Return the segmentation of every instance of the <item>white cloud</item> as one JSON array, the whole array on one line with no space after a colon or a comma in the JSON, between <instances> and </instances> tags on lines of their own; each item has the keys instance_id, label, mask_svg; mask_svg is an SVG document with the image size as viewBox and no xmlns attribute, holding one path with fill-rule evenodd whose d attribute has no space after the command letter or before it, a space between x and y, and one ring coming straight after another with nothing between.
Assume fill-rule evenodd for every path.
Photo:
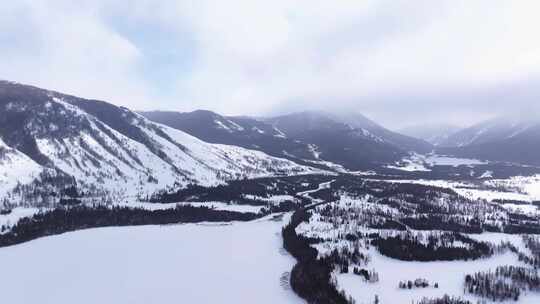
<instances>
[{"instance_id":1,"label":"white cloud","mask_svg":"<svg viewBox=\"0 0 540 304\"><path fill-rule=\"evenodd\" d=\"M536 39L536 29L540 27L540 20L536 15L540 8L538 1L468 0L419 1L389 0L341 1L297 0L159 1L135 0L128 3L105 0L79 2L71 6L69 2L21 1L17 4L0 4L1 14L20 16L0 21L0 31L14 31L22 19L25 23L22 27L29 41L19 41L19 46L12 55L0 59L1 76L92 97L100 97L135 108L155 108L184 110L206 108L230 114L259 114L281 107L318 107L326 105L347 106L376 113L391 106L393 110L415 107L421 99L424 111L438 110L445 105L456 105L455 101L441 96L440 92L461 97L473 91L467 102L473 107L488 104L498 97L488 93L496 87L525 87L519 83L529 83L540 74L540 40ZM159 90L155 82L149 82L139 68L141 57L147 55L139 51L139 46L117 32L109 20L123 20L135 28L150 25L168 30L171 40L179 40L189 34L194 52L189 70L180 69L172 91L164 92L162 102L157 104L148 92ZM0 50L9 49L9 37L0 41ZM532 96L537 90L533 84L525 88Z\"/></svg>"},{"instance_id":2,"label":"white cloud","mask_svg":"<svg viewBox=\"0 0 540 304\"><path fill-rule=\"evenodd\" d=\"M485 89L531 77L540 71L540 41L534 38L536 28L540 27L540 21L535 15L539 3L532 1L422 1L412 3L408 1L353 1L341 3L332 2L330 7L319 4L328 2L298 1L274 1L247 5L242 1L226 1L223 8L218 5L202 6L195 22L201 46L199 62L187 86L181 87L199 107L217 108L222 111L236 112L240 109L254 112L275 106L285 101L302 100L307 104L322 100L351 100L361 108L364 99L369 100L392 93L396 95L437 91ZM433 100L434 105L448 100Z\"/></svg>"},{"instance_id":3,"label":"white cloud","mask_svg":"<svg viewBox=\"0 0 540 304\"><path fill-rule=\"evenodd\" d=\"M140 55L138 49L126 39L113 31L86 5L59 1L55 2L43 1L22 1L0 4L0 16L10 16L10 22L0 24L0 31L9 38L0 43L0 51L10 54L0 60L0 78L23 82L91 98L102 98L134 106L147 102L144 82L137 75L137 64Z\"/></svg>"}]
</instances>

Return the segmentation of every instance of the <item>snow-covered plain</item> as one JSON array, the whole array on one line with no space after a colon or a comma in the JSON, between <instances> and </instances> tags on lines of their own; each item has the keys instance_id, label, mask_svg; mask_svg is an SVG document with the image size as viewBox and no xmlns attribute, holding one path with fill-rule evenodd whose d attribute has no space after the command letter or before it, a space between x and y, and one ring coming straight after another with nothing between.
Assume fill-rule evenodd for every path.
<instances>
[{"instance_id":1,"label":"snow-covered plain","mask_svg":"<svg viewBox=\"0 0 540 304\"><path fill-rule=\"evenodd\" d=\"M498 179L490 180L483 182L487 185L498 187L497 186L505 187L518 189L520 191L529 195L532 200L540 200L540 175L535 175L533 176L515 176L508 179Z\"/></svg>"},{"instance_id":2,"label":"snow-covered plain","mask_svg":"<svg viewBox=\"0 0 540 304\"><path fill-rule=\"evenodd\" d=\"M444 156L433 154L424 155L420 154L413 153L399 162L394 165L390 165L386 166L387 168L411 172L418 171L431 171L431 168L435 166L451 166L456 167L464 165L465 166L471 166L487 164L487 162L475 159L458 158L454 157Z\"/></svg>"},{"instance_id":3,"label":"snow-covered plain","mask_svg":"<svg viewBox=\"0 0 540 304\"><path fill-rule=\"evenodd\" d=\"M370 269L375 269L379 274L380 281L376 283L366 283L359 276L352 274L337 275L338 286L343 289L356 300L358 304L364 304L373 303L376 294L378 295L381 303L416 303L424 297L433 298L441 297L446 294L465 298L474 303L481 299L471 295L464 294L463 286L465 275L496 268L501 265L522 265L514 254L509 253L475 261L429 262L405 262L385 257L373 249L369 251L372 259L368 267ZM439 289L429 287L424 289L402 290L398 288L399 282L423 277L432 284L439 283ZM520 296L519 304L535 304L540 303L540 293L529 293Z\"/></svg>"},{"instance_id":4,"label":"snow-covered plain","mask_svg":"<svg viewBox=\"0 0 540 304\"><path fill-rule=\"evenodd\" d=\"M369 251L371 258L368 268L377 270L380 281L376 283L366 283L356 275L350 274L341 274L337 276L339 286L356 299L358 304L366 303L373 303L375 295L379 296L381 303L411 303L419 301L422 297L434 298L446 295L463 297L475 303L481 299L472 295L464 294L463 287L464 278L466 274L472 274L479 271L486 271L502 265L511 265L528 266L519 262L516 255L508 252L494 256L490 258L473 261L425 262L404 262L383 256L373 248ZM497 244L503 241L512 243L521 250L527 251L519 235L511 235L500 233L483 233L481 234L469 234L468 236L479 241L491 242ZM440 288L436 289L431 287L424 289L402 290L398 288L398 282L425 277L431 284L438 283ZM524 293L517 303L524 304L540 303L540 293Z\"/></svg>"},{"instance_id":5,"label":"snow-covered plain","mask_svg":"<svg viewBox=\"0 0 540 304\"><path fill-rule=\"evenodd\" d=\"M281 276L292 269L295 260L281 249L282 241L279 233L283 224L281 220L273 221L267 218L253 222L225 224L197 224L104 228L84 230L40 239L24 244L0 249L0 303L18 304L39 303L43 304L100 303L130 304L145 303L304 303L291 290L281 284Z\"/></svg>"},{"instance_id":6,"label":"snow-covered plain","mask_svg":"<svg viewBox=\"0 0 540 304\"><path fill-rule=\"evenodd\" d=\"M465 165L470 166L487 164L487 162L475 159L460 158L430 154L424 158L424 161L432 166L458 166Z\"/></svg>"}]
</instances>

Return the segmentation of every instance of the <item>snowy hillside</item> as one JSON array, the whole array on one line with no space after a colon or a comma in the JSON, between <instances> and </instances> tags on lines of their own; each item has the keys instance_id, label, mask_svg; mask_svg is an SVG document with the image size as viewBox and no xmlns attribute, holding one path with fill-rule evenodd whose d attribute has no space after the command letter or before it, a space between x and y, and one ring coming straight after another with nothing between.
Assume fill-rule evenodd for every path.
<instances>
[{"instance_id":1,"label":"snowy hillside","mask_svg":"<svg viewBox=\"0 0 540 304\"><path fill-rule=\"evenodd\" d=\"M288 138L279 130L275 128L270 124L259 119L248 117L228 117L209 111L201 110L185 113L177 112L158 111L144 112L139 113L152 121L183 131L200 139L206 142L239 146L250 149L259 150L276 157L288 158L294 160L303 159L314 160L317 158L310 145L297 140L293 138Z\"/></svg>"},{"instance_id":2,"label":"snowy hillside","mask_svg":"<svg viewBox=\"0 0 540 304\"><path fill-rule=\"evenodd\" d=\"M305 162L324 167L333 167L337 165L353 170L372 168L381 164L395 161L410 151L425 153L432 151L432 146L424 141L399 134L386 129L360 114L322 112L318 111L304 111L281 116L265 118L239 117L228 117L209 111L198 110L193 112L185 113L156 111L140 113L151 120L183 131L210 143L230 144L261 151L273 156L286 158L301 163Z\"/></svg>"},{"instance_id":3,"label":"snowy hillside","mask_svg":"<svg viewBox=\"0 0 540 304\"><path fill-rule=\"evenodd\" d=\"M18 184L27 184L31 182L47 182L37 177L44 168L49 168L53 178L48 182L58 189L69 187L63 182L68 179L88 196L102 196L106 194L137 196L145 196L169 187L181 187L189 184L214 185L227 180L278 175L304 174L316 171L287 160L271 157L261 152L230 146L209 144L180 131L151 122L145 118L125 108L121 108L101 101L88 100L27 86L0 81L0 177L1 193L9 192ZM62 183L57 179L62 176Z\"/></svg>"},{"instance_id":4,"label":"snowy hillside","mask_svg":"<svg viewBox=\"0 0 540 304\"><path fill-rule=\"evenodd\" d=\"M377 124L360 114L341 114L313 111L306 111L270 118L266 120L288 137L311 144L321 160L341 165L350 170L358 170L371 169L380 165L394 162L407 155L409 151L424 153L430 152L432 148L429 143L392 132Z\"/></svg>"},{"instance_id":5,"label":"snowy hillside","mask_svg":"<svg viewBox=\"0 0 540 304\"><path fill-rule=\"evenodd\" d=\"M16 187L18 183L28 183L39 176L43 172L44 168L22 153L7 146L0 137L0 168L3 170L0 170L0 197L5 196L7 191Z\"/></svg>"}]
</instances>

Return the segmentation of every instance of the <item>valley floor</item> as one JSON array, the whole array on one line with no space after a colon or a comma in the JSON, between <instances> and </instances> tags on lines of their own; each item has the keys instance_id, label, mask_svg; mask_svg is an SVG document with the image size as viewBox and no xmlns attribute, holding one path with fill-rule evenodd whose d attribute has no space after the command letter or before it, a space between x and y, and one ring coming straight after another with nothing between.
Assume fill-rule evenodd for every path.
<instances>
[{"instance_id":1,"label":"valley floor","mask_svg":"<svg viewBox=\"0 0 540 304\"><path fill-rule=\"evenodd\" d=\"M55 304L72 303L130 303L304 303L282 281L289 282L286 278L281 280L282 276L290 270L296 261L283 251L280 233L284 219L273 220L267 217L256 221L226 224L193 224L158 226L116 227L83 230L40 239L19 245L0 249L0 292L2 303L18 304L29 303Z\"/></svg>"}]
</instances>

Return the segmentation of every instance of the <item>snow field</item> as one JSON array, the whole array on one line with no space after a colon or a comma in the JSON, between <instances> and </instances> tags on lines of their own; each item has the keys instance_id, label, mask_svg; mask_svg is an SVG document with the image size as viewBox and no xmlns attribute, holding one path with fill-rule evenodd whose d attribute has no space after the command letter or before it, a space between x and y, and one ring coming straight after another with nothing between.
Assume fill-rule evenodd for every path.
<instances>
[{"instance_id":1,"label":"snow field","mask_svg":"<svg viewBox=\"0 0 540 304\"><path fill-rule=\"evenodd\" d=\"M367 267L369 269L375 269L379 274L380 281L376 283L366 283L360 277L353 274L340 274L336 276L340 288L345 290L347 294L352 296L359 304L373 303L376 294L380 297L380 303L410 303L417 302L424 297L434 298L441 297L446 294L465 298L474 303L481 299L475 296L464 294L463 286L465 275L496 268L502 265L515 265L526 266L519 262L514 254L508 252L501 255L496 255L488 259L482 259L474 261L428 262L405 262L385 257L372 248L370 251L371 261ZM434 282L440 284L438 289L431 287L423 289L402 290L397 287L400 281L414 280L418 278L423 278L428 280L433 287ZM521 296L519 301L511 303L528 304L540 303L540 294L528 293Z\"/></svg>"},{"instance_id":2,"label":"snow field","mask_svg":"<svg viewBox=\"0 0 540 304\"><path fill-rule=\"evenodd\" d=\"M293 258L283 253L280 232L283 222L265 219L258 221L217 225L192 224L159 226L117 227L84 230L40 239L24 244L0 249L0 287L3 303L17 304L38 303L48 304L95 303L135 304L158 303L304 303L292 291L280 285L280 277L291 269L295 262Z\"/></svg>"}]
</instances>

